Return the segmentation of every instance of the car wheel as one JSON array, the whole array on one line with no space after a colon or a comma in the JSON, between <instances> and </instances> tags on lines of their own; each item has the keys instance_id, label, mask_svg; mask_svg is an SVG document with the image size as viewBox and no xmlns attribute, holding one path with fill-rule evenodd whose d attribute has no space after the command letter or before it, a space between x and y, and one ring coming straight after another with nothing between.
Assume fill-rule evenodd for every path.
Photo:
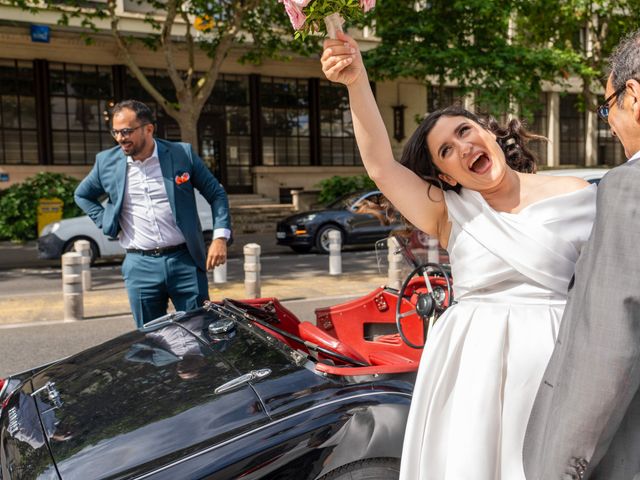
<instances>
[{"instance_id":1,"label":"car wheel","mask_svg":"<svg viewBox=\"0 0 640 480\"><path fill-rule=\"evenodd\" d=\"M398 480L400 465L398 459L388 458L377 458L358 461L344 466L332 471L317 480Z\"/></svg>"},{"instance_id":2,"label":"car wheel","mask_svg":"<svg viewBox=\"0 0 640 480\"><path fill-rule=\"evenodd\" d=\"M88 238L79 238L73 238L66 243L62 254L75 251L74 246L75 241L80 240L85 240L89 241L91 252L91 265L93 265L99 256L99 250L97 244L92 240Z\"/></svg>"},{"instance_id":3,"label":"car wheel","mask_svg":"<svg viewBox=\"0 0 640 480\"><path fill-rule=\"evenodd\" d=\"M336 231L340 232L341 236L341 243L343 244L344 240L344 236L342 230L338 227L334 225L326 225L321 227L317 233L315 239L315 243L316 247L320 252L325 254L329 253L329 235L331 231Z\"/></svg>"},{"instance_id":4,"label":"car wheel","mask_svg":"<svg viewBox=\"0 0 640 480\"><path fill-rule=\"evenodd\" d=\"M308 253L311 249L312 247L308 245L299 245L297 246L290 246L290 247L294 252L299 253Z\"/></svg>"}]
</instances>

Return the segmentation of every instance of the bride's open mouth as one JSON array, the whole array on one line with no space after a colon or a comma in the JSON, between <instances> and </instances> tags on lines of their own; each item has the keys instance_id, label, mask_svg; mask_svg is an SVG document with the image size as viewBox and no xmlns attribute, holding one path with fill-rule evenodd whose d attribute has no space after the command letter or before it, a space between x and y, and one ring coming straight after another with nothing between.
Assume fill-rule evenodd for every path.
<instances>
[{"instance_id":1,"label":"bride's open mouth","mask_svg":"<svg viewBox=\"0 0 640 480\"><path fill-rule=\"evenodd\" d=\"M486 154L482 153L477 156L471 163L468 168L473 172L477 174L483 174L487 172L491 168L492 162L490 158Z\"/></svg>"}]
</instances>

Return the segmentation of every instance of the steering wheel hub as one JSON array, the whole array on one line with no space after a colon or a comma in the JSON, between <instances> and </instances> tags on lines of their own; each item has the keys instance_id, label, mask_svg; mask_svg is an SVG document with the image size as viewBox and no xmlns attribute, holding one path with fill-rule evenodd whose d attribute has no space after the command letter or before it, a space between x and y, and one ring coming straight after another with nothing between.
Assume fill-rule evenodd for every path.
<instances>
[{"instance_id":1,"label":"steering wheel hub","mask_svg":"<svg viewBox=\"0 0 640 480\"><path fill-rule=\"evenodd\" d=\"M431 293L420 293L418 297L416 304L416 311L420 318L424 320L430 318L434 314L436 306L436 302L434 298Z\"/></svg>"}]
</instances>

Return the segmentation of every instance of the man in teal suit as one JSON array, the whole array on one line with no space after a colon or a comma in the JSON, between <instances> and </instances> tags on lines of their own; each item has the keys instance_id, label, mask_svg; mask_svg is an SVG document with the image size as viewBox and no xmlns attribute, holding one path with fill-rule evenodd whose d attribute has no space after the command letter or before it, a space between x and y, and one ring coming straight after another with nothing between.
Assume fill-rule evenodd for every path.
<instances>
[{"instance_id":1,"label":"man in teal suit","mask_svg":"<svg viewBox=\"0 0 640 480\"><path fill-rule=\"evenodd\" d=\"M227 197L223 188L188 144L154 139L154 119L151 110L143 103L133 100L119 102L112 110L112 134L119 145L97 154L94 168L75 190L75 201L107 236L117 237L127 253L122 266L123 275L135 321L138 327L166 313L169 298L177 310L187 310L199 307L208 297L207 270L226 262L227 244L231 229ZM194 195L195 187L212 206L214 239L206 253L205 246ZM106 196L106 205L100 202Z\"/></svg>"}]
</instances>

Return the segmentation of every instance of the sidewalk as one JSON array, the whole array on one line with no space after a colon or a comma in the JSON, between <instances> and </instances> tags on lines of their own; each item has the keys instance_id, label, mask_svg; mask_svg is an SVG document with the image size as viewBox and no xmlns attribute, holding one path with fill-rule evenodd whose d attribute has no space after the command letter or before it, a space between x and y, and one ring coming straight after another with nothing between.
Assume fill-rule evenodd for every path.
<instances>
[{"instance_id":1,"label":"sidewalk","mask_svg":"<svg viewBox=\"0 0 640 480\"><path fill-rule=\"evenodd\" d=\"M38 258L37 246L37 242L34 240L22 244L18 244L7 241L0 242L0 270L19 268L33 268L60 267L62 261L58 260L43 260ZM271 255L290 251L289 247L277 245L274 232L262 233L239 235L234 238L234 242L229 248L228 254L230 258L238 257L243 255L243 248L246 243L257 243L261 245L262 249L262 255Z\"/></svg>"},{"instance_id":2,"label":"sidewalk","mask_svg":"<svg viewBox=\"0 0 640 480\"><path fill-rule=\"evenodd\" d=\"M276 297L282 301L333 296L362 295L385 283L385 278L379 275L367 274L344 274L340 276L332 276L326 275L310 277L304 274L292 275L282 278L263 279L261 287L262 297ZM12 298L0 299L0 325L17 324L26 324L61 321L64 317L63 297L61 293L48 293L41 295L23 295ZM131 314L125 288L112 288L89 291L84 294L84 316L86 320L99 319L107 319ZM246 298L243 282L230 282L223 285L210 285L210 299L219 300L225 297L239 299Z\"/></svg>"},{"instance_id":3,"label":"sidewalk","mask_svg":"<svg viewBox=\"0 0 640 480\"><path fill-rule=\"evenodd\" d=\"M322 274L310 273L304 268L296 268L293 264L291 270L285 274L262 277L261 293L262 297L276 297L282 301L302 299L310 299L328 296L362 295L385 283L386 278L380 274L370 272L348 273L338 276L330 276L327 272ZM62 292L31 292L25 289L20 294L0 296L0 326L63 321L64 309ZM130 316L130 308L124 287L120 283L107 285L103 284L84 294L84 318L88 320ZM19 245L0 241L0 269L14 268L25 269L51 268L53 274L59 273L60 261L37 261L37 254L35 242ZM242 258L244 245L248 243L257 243L261 245L263 257L284 254L291 255L290 248L276 245L273 232L268 234L239 235L229 249L229 258ZM244 281L236 278L224 284L214 284L210 282L210 298L214 300L225 298L246 299ZM119 278L119 267L116 263L113 275Z\"/></svg>"}]
</instances>

